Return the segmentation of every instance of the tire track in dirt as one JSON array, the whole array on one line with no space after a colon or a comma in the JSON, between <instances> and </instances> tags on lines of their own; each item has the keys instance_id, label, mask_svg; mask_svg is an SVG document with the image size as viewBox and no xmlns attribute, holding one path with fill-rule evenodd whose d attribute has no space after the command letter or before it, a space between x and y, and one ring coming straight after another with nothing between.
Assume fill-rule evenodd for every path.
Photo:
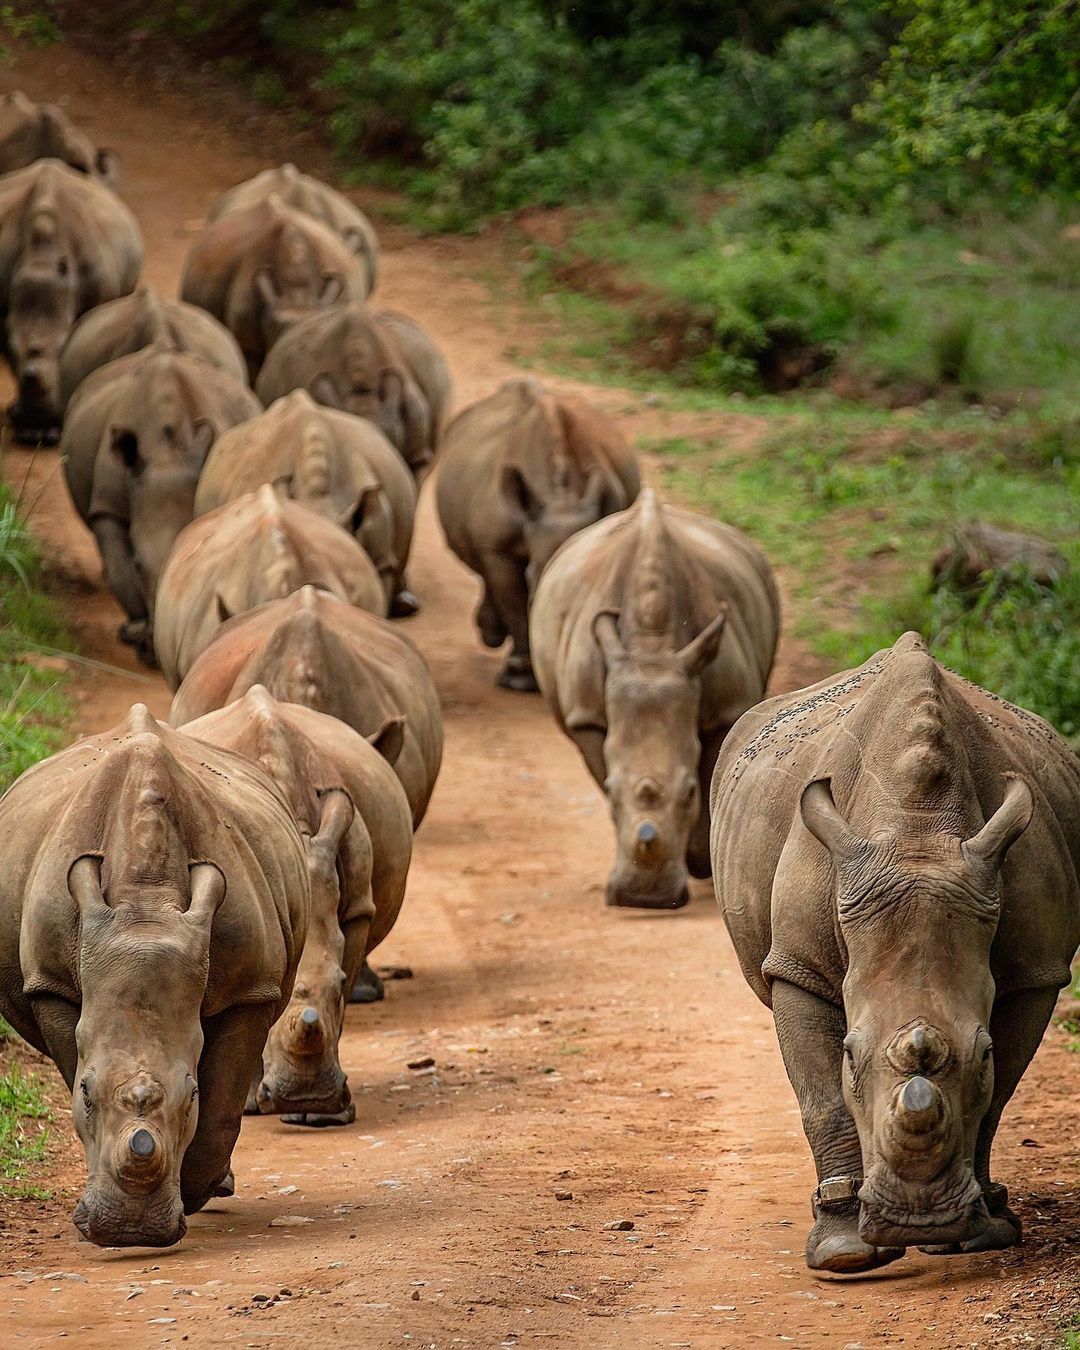
<instances>
[{"instance_id":1,"label":"tire track in dirt","mask_svg":"<svg viewBox=\"0 0 1080 1350\"><path fill-rule=\"evenodd\" d=\"M415 979L389 985L385 1004L349 1010L342 1055L357 1101L358 1123L348 1130L306 1133L265 1117L246 1121L236 1155L238 1194L193 1219L185 1242L172 1252L107 1252L79 1243L68 1219L80 1181L81 1153L67 1136L59 1153L56 1202L4 1206L0 1323L14 1344L45 1344L70 1333L86 1345L305 1345L347 1337L371 1345L741 1346L786 1340L801 1346L994 1344L1034 1280L1043 1280L1041 1304L1019 1324L1038 1339L1051 1328L1040 1312L1067 1280L1057 1236L1019 1253L940 1263L916 1255L869 1281L815 1281L801 1262L813 1170L767 1014L745 986L706 885L677 916L606 912L600 900L612 843L603 803L538 701L494 689L498 658L480 649L471 626L477 586L445 549L425 492L412 576L426 608L407 628L424 649L443 697L447 735L445 769L419 840L402 920L375 960L412 966ZM172 292L191 236L217 193L269 162L160 81L150 91L70 46L21 52L1 80L38 98L62 96L76 122L123 154L123 191L146 233L149 280ZM164 716L169 694L114 640L119 613L103 589L91 538L72 513L52 454L7 453L4 474L37 503L32 521L83 652L128 673L74 670L75 734L115 724L136 697ZM494 300L476 275L502 263L476 243L418 240L390 228L379 301L418 316L448 353L460 406L514 371L506 347L528 347L529 317ZM1036 1235L1076 1226L1076 1148L1061 1138L1077 1103L1061 1036L1041 1054L1005 1124L1001 1159ZM718 420L655 412L626 390L592 391L636 435L694 433ZM786 644L774 684L787 688L812 675L799 648ZM412 1074L404 1064L421 1053L435 1057L434 1073ZM605 1221L632 1218L633 1232L605 1232ZM1035 1155L1019 1146L1028 1134L1051 1146Z\"/></svg>"}]
</instances>

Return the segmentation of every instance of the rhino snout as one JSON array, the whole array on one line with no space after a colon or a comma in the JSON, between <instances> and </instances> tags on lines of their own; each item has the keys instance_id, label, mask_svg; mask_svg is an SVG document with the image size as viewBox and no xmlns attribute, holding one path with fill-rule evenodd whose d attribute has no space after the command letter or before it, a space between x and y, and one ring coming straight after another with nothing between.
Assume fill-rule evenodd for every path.
<instances>
[{"instance_id":1,"label":"rhino snout","mask_svg":"<svg viewBox=\"0 0 1080 1350\"><path fill-rule=\"evenodd\" d=\"M640 863L636 857L631 863L618 863L609 878L606 889L606 904L616 907L647 909L677 909L687 904L689 896L687 871L684 862L669 859L658 866Z\"/></svg>"},{"instance_id":2,"label":"rhino snout","mask_svg":"<svg viewBox=\"0 0 1080 1350\"><path fill-rule=\"evenodd\" d=\"M73 1212L73 1223L83 1238L99 1246L114 1247L146 1246L151 1247L167 1247L176 1244L184 1237L187 1227L178 1188L175 1184L160 1188L150 1196L136 1198L110 1183L89 1186Z\"/></svg>"},{"instance_id":3,"label":"rhino snout","mask_svg":"<svg viewBox=\"0 0 1080 1350\"><path fill-rule=\"evenodd\" d=\"M930 1188L902 1188L897 1196L883 1197L872 1181L864 1185L860 1192L859 1235L868 1245L890 1247L960 1244L978 1239L992 1223L981 1189L969 1168L962 1173L953 1175L952 1182Z\"/></svg>"}]
</instances>

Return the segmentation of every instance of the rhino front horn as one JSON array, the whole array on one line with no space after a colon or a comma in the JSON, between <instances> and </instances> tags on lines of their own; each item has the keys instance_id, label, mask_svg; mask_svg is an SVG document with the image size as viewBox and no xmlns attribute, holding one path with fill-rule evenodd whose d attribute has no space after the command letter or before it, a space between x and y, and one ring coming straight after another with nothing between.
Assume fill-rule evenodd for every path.
<instances>
[{"instance_id":1,"label":"rhino front horn","mask_svg":"<svg viewBox=\"0 0 1080 1350\"><path fill-rule=\"evenodd\" d=\"M931 1129L938 1123L941 1113L941 1099L937 1088L927 1079L921 1076L914 1076L907 1081L902 1088L897 1101L897 1111L905 1127L911 1130L920 1131Z\"/></svg>"},{"instance_id":2,"label":"rhino front horn","mask_svg":"<svg viewBox=\"0 0 1080 1350\"><path fill-rule=\"evenodd\" d=\"M156 1142L150 1131L144 1128L139 1128L130 1136L129 1147L132 1154L141 1160L146 1160L152 1157L156 1150Z\"/></svg>"}]
</instances>

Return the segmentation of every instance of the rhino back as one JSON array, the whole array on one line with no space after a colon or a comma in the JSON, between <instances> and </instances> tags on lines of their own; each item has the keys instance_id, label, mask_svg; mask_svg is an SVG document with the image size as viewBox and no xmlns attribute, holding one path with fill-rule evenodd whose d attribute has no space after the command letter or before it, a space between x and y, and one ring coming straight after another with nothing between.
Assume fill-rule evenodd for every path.
<instances>
[{"instance_id":1,"label":"rhino back","mask_svg":"<svg viewBox=\"0 0 1080 1350\"><path fill-rule=\"evenodd\" d=\"M130 806L145 793L163 797L163 827L153 841L168 838L169 865L184 876L190 863L211 860L226 877L227 892L212 929L209 983L203 1005L204 1017L246 1002L278 1002L291 978L306 922L304 852L286 803L258 769L226 751L211 751L154 722L145 709L135 708L122 726L74 745L24 774L0 801L0 841L12 863L3 882L5 917L19 912L19 967L27 986L79 1001L78 912L67 886L67 875L76 858L89 854L103 857L103 884L143 880L138 830Z\"/></svg>"},{"instance_id":2,"label":"rhino back","mask_svg":"<svg viewBox=\"0 0 1080 1350\"><path fill-rule=\"evenodd\" d=\"M856 829L867 836L881 826L882 802L896 797L894 774L909 740L911 663L930 660L918 635L908 634L857 668L764 703L744 715L724 744L712 785L712 851L717 897L749 983L768 1002L768 984L762 966L839 1003L845 962L836 937L835 880L828 856L802 826L798 801L808 782L829 777L837 803ZM1065 982L1080 935L1080 766L1059 736L1044 722L938 667L964 837L973 834L1001 803L1007 773L1023 774L1036 793L1036 818L1008 854L1002 873L1002 912L991 958L999 996L1012 989Z\"/></svg>"}]
</instances>

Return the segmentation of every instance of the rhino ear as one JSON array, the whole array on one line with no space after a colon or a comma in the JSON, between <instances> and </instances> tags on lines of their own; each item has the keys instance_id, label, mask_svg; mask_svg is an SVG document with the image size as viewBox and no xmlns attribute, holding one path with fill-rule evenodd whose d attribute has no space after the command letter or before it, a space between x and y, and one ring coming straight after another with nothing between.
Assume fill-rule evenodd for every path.
<instances>
[{"instance_id":1,"label":"rhino ear","mask_svg":"<svg viewBox=\"0 0 1080 1350\"><path fill-rule=\"evenodd\" d=\"M853 856L862 842L837 809L831 791L831 781L826 778L813 781L803 791L800 802L801 817L806 828L817 840L829 850L834 862L838 864Z\"/></svg>"},{"instance_id":2,"label":"rhino ear","mask_svg":"<svg viewBox=\"0 0 1080 1350\"><path fill-rule=\"evenodd\" d=\"M111 429L110 448L128 471L134 475L139 474L145 466L140 452L137 434L128 428L114 427Z\"/></svg>"},{"instance_id":3,"label":"rhino ear","mask_svg":"<svg viewBox=\"0 0 1080 1350\"><path fill-rule=\"evenodd\" d=\"M227 622L233 616L228 607L226 602L220 593L217 593L215 597L215 606L219 621L222 625Z\"/></svg>"},{"instance_id":4,"label":"rhino ear","mask_svg":"<svg viewBox=\"0 0 1080 1350\"><path fill-rule=\"evenodd\" d=\"M535 521L542 515L543 505L540 499L535 495L518 466L511 464L503 465L501 480L502 492L511 505L517 508L529 519Z\"/></svg>"},{"instance_id":5,"label":"rhino ear","mask_svg":"<svg viewBox=\"0 0 1080 1350\"><path fill-rule=\"evenodd\" d=\"M321 812L318 830L313 842L327 849L329 853L336 855L342 840L353 820L355 812L354 804L348 793L340 788L331 788L320 794L321 798Z\"/></svg>"},{"instance_id":6,"label":"rhino ear","mask_svg":"<svg viewBox=\"0 0 1080 1350\"><path fill-rule=\"evenodd\" d=\"M608 665L621 659L627 655L626 649L619 634L617 625L619 616L617 612L604 610L598 613L592 622L592 631Z\"/></svg>"},{"instance_id":7,"label":"rhino ear","mask_svg":"<svg viewBox=\"0 0 1080 1350\"><path fill-rule=\"evenodd\" d=\"M214 428L211 422L204 418L199 418L194 423L189 445L190 452L201 461L205 460L212 446L214 438Z\"/></svg>"},{"instance_id":8,"label":"rhino ear","mask_svg":"<svg viewBox=\"0 0 1080 1350\"><path fill-rule=\"evenodd\" d=\"M377 508L382 488L376 484L363 488L353 506L346 512L342 523L345 528L355 535L361 528L369 517Z\"/></svg>"},{"instance_id":9,"label":"rhino ear","mask_svg":"<svg viewBox=\"0 0 1080 1350\"><path fill-rule=\"evenodd\" d=\"M320 305L329 307L341 300L344 294L344 283L342 277L336 273L326 273L324 277L324 283L319 298Z\"/></svg>"},{"instance_id":10,"label":"rhino ear","mask_svg":"<svg viewBox=\"0 0 1080 1350\"><path fill-rule=\"evenodd\" d=\"M185 915L187 921L205 932L208 936L214 918L225 896L227 887L224 875L216 865L208 862L200 862L191 865L189 871L191 888L189 905Z\"/></svg>"},{"instance_id":11,"label":"rhino ear","mask_svg":"<svg viewBox=\"0 0 1080 1350\"><path fill-rule=\"evenodd\" d=\"M79 909L81 917L85 920L93 917L107 908L101 888L101 878L102 858L91 855L86 855L77 859L70 867L67 880L68 888Z\"/></svg>"},{"instance_id":12,"label":"rhino ear","mask_svg":"<svg viewBox=\"0 0 1080 1350\"><path fill-rule=\"evenodd\" d=\"M993 866L995 870L1000 868L1009 849L1028 827L1034 812L1034 801L1030 787L1022 778L1010 776L1002 804L975 836L962 845L963 853L969 861Z\"/></svg>"},{"instance_id":13,"label":"rhino ear","mask_svg":"<svg viewBox=\"0 0 1080 1350\"><path fill-rule=\"evenodd\" d=\"M405 388L404 378L400 371L392 367L383 367L379 373L379 402L400 408L404 398Z\"/></svg>"},{"instance_id":14,"label":"rhino ear","mask_svg":"<svg viewBox=\"0 0 1080 1350\"><path fill-rule=\"evenodd\" d=\"M391 767L397 763L404 745L405 717L400 715L387 718L376 732L368 738L369 743L378 751Z\"/></svg>"},{"instance_id":15,"label":"rhino ear","mask_svg":"<svg viewBox=\"0 0 1080 1350\"><path fill-rule=\"evenodd\" d=\"M725 605L711 623L679 652L676 658L690 677L696 676L716 657L727 618L727 608Z\"/></svg>"},{"instance_id":16,"label":"rhino ear","mask_svg":"<svg viewBox=\"0 0 1080 1350\"><path fill-rule=\"evenodd\" d=\"M343 404L336 382L328 372L322 372L311 382L310 392L313 399L320 404L338 410L343 410Z\"/></svg>"},{"instance_id":17,"label":"rhino ear","mask_svg":"<svg viewBox=\"0 0 1080 1350\"><path fill-rule=\"evenodd\" d=\"M115 188L119 177L119 155L111 149L101 148L96 151L94 162L94 169L98 176L109 186Z\"/></svg>"}]
</instances>

